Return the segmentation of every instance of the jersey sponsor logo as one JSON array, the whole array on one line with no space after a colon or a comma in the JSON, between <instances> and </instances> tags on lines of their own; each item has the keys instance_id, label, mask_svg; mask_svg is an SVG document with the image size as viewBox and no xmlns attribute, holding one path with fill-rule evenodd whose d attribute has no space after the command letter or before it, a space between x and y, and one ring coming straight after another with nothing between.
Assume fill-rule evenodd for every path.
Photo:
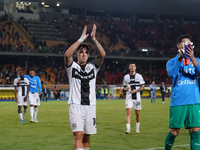
<instances>
[{"instance_id":1,"label":"jersey sponsor logo","mask_svg":"<svg viewBox=\"0 0 200 150\"><path fill-rule=\"evenodd\" d=\"M94 69L93 69L88 72L84 71L84 73L82 70L78 71L77 69L73 68L72 71L72 78L80 79L81 81L81 105L90 105L90 97L89 99L90 91L90 84L89 84L92 79L95 79L95 76Z\"/></svg>"},{"instance_id":2,"label":"jersey sponsor logo","mask_svg":"<svg viewBox=\"0 0 200 150\"><path fill-rule=\"evenodd\" d=\"M76 129L76 123L73 123L72 126L73 129Z\"/></svg>"},{"instance_id":3,"label":"jersey sponsor logo","mask_svg":"<svg viewBox=\"0 0 200 150\"><path fill-rule=\"evenodd\" d=\"M94 69L92 69L89 73L81 71L76 70L78 69L73 68L72 71L72 77L75 78L82 80L89 80L87 81L94 79L95 78L94 73Z\"/></svg>"},{"instance_id":4,"label":"jersey sponsor logo","mask_svg":"<svg viewBox=\"0 0 200 150\"><path fill-rule=\"evenodd\" d=\"M37 82L32 82L30 81L31 84L35 84L36 86Z\"/></svg>"},{"instance_id":5,"label":"jersey sponsor logo","mask_svg":"<svg viewBox=\"0 0 200 150\"><path fill-rule=\"evenodd\" d=\"M195 84L195 80L182 80L184 81L178 80L177 85L186 85Z\"/></svg>"},{"instance_id":6,"label":"jersey sponsor logo","mask_svg":"<svg viewBox=\"0 0 200 150\"><path fill-rule=\"evenodd\" d=\"M130 86L133 86L131 85L136 86L140 86L140 83L138 82L134 82L136 83L131 83Z\"/></svg>"},{"instance_id":7,"label":"jersey sponsor logo","mask_svg":"<svg viewBox=\"0 0 200 150\"><path fill-rule=\"evenodd\" d=\"M184 75L188 75L188 73L192 75L196 74L195 73L195 68L191 68L187 69L180 68L179 72Z\"/></svg>"},{"instance_id":8,"label":"jersey sponsor logo","mask_svg":"<svg viewBox=\"0 0 200 150\"><path fill-rule=\"evenodd\" d=\"M37 87L33 85L32 85L29 86L35 88Z\"/></svg>"}]
</instances>

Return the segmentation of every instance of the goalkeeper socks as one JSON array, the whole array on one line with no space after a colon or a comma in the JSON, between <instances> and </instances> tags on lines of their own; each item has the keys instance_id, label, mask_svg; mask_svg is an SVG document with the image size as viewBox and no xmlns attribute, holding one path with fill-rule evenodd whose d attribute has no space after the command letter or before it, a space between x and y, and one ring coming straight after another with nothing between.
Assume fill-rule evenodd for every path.
<instances>
[{"instance_id":1,"label":"goalkeeper socks","mask_svg":"<svg viewBox=\"0 0 200 150\"><path fill-rule=\"evenodd\" d=\"M89 150L89 148L85 148L84 146L83 150Z\"/></svg>"},{"instance_id":2,"label":"goalkeeper socks","mask_svg":"<svg viewBox=\"0 0 200 150\"><path fill-rule=\"evenodd\" d=\"M191 150L199 150L200 149L199 138L199 131L195 132L190 132L190 144Z\"/></svg>"},{"instance_id":3,"label":"goalkeeper socks","mask_svg":"<svg viewBox=\"0 0 200 150\"><path fill-rule=\"evenodd\" d=\"M169 132L167 136L166 135L165 144L165 150L171 150L172 147L174 143L175 139L177 136L172 135L170 131Z\"/></svg>"}]
</instances>

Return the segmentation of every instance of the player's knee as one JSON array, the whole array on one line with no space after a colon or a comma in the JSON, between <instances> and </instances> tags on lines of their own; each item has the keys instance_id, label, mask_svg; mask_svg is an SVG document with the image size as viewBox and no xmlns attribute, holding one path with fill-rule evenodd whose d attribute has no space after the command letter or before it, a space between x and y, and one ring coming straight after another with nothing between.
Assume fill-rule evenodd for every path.
<instances>
[{"instance_id":1,"label":"player's knee","mask_svg":"<svg viewBox=\"0 0 200 150\"><path fill-rule=\"evenodd\" d=\"M21 106L18 106L18 113L21 113Z\"/></svg>"},{"instance_id":2,"label":"player's knee","mask_svg":"<svg viewBox=\"0 0 200 150\"><path fill-rule=\"evenodd\" d=\"M88 134L84 134L83 138L88 140L89 138L90 140L90 135Z\"/></svg>"},{"instance_id":3,"label":"player's knee","mask_svg":"<svg viewBox=\"0 0 200 150\"><path fill-rule=\"evenodd\" d=\"M78 132L74 133L74 140L77 141L84 139L83 138L83 133L81 132Z\"/></svg>"},{"instance_id":4,"label":"player's knee","mask_svg":"<svg viewBox=\"0 0 200 150\"><path fill-rule=\"evenodd\" d=\"M172 135L175 136L177 136L179 133L180 129L172 129L170 130Z\"/></svg>"},{"instance_id":5,"label":"player's knee","mask_svg":"<svg viewBox=\"0 0 200 150\"><path fill-rule=\"evenodd\" d=\"M127 116L131 116L131 112L127 112Z\"/></svg>"},{"instance_id":6,"label":"player's knee","mask_svg":"<svg viewBox=\"0 0 200 150\"><path fill-rule=\"evenodd\" d=\"M27 106L24 106L24 110L27 110Z\"/></svg>"},{"instance_id":7,"label":"player's knee","mask_svg":"<svg viewBox=\"0 0 200 150\"><path fill-rule=\"evenodd\" d=\"M138 117L140 115L140 111L135 111L135 113Z\"/></svg>"}]
</instances>

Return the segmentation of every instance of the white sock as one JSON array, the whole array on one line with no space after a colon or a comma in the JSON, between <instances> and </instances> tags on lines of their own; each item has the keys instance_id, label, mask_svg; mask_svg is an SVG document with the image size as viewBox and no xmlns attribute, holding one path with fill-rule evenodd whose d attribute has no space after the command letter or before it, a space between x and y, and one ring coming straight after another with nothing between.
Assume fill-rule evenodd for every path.
<instances>
[{"instance_id":1,"label":"white sock","mask_svg":"<svg viewBox=\"0 0 200 150\"><path fill-rule=\"evenodd\" d=\"M35 108L35 114L34 119L37 120L37 118L38 108Z\"/></svg>"},{"instance_id":2,"label":"white sock","mask_svg":"<svg viewBox=\"0 0 200 150\"><path fill-rule=\"evenodd\" d=\"M78 149L74 149L77 150L85 150L81 148L76 148Z\"/></svg>"},{"instance_id":3,"label":"white sock","mask_svg":"<svg viewBox=\"0 0 200 150\"><path fill-rule=\"evenodd\" d=\"M33 119L33 107L30 107L30 111L31 119Z\"/></svg>"},{"instance_id":4,"label":"white sock","mask_svg":"<svg viewBox=\"0 0 200 150\"><path fill-rule=\"evenodd\" d=\"M141 122L136 122L136 129L139 129L140 123Z\"/></svg>"},{"instance_id":5,"label":"white sock","mask_svg":"<svg viewBox=\"0 0 200 150\"><path fill-rule=\"evenodd\" d=\"M127 131L130 131L130 124L126 124Z\"/></svg>"},{"instance_id":6,"label":"white sock","mask_svg":"<svg viewBox=\"0 0 200 150\"><path fill-rule=\"evenodd\" d=\"M84 146L83 150L89 150L89 148L85 148Z\"/></svg>"},{"instance_id":7,"label":"white sock","mask_svg":"<svg viewBox=\"0 0 200 150\"><path fill-rule=\"evenodd\" d=\"M27 109L24 109L23 112L23 117L24 117L27 111Z\"/></svg>"},{"instance_id":8,"label":"white sock","mask_svg":"<svg viewBox=\"0 0 200 150\"><path fill-rule=\"evenodd\" d=\"M23 120L22 113L19 113L20 120Z\"/></svg>"}]
</instances>

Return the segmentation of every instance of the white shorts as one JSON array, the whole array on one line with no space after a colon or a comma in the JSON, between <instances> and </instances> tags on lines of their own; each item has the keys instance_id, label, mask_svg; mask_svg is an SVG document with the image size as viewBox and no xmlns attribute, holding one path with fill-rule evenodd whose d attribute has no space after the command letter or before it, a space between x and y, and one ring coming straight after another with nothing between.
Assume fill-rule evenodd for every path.
<instances>
[{"instance_id":1,"label":"white shorts","mask_svg":"<svg viewBox=\"0 0 200 150\"><path fill-rule=\"evenodd\" d=\"M133 99L129 100L126 99L125 104L125 108L132 108L136 110L141 110L142 109L141 104L141 100L137 101L139 100L131 100Z\"/></svg>"},{"instance_id":2,"label":"white shorts","mask_svg":"<svg viewBox=\"0 0 200 150\"><path fill-rule=\"evenodd\" d=\"M40 93L35 93L29 92L29 104L32 105L36 106L40 106L40 99L38 94Z\"/></svg>"},{"instance_id":3,"label":"white shorts","mask_svg":"<svg viewBox=\"0 0 200 150\"><path fill-rule=\"evenodd\" d=\"M69 116L70 124L72 132L82 131L86 134L95 134L97 133L96 116L96 105L91 105L93 106L87 105L82 105L74 104L70 104L69 107Z\"/></svg>"},{"instance_id":4,"label":"white shorts","mask_svg":"<svg viewBox=\"0 0 200 150\"><path fill-rule=\"evenodd\" d=\"M17 99L18 103L17 101L18 105L19 106L23 106L21 105L26 106L28 106L28 101L27 103L28 99L27 97L27 101L24 101L25 96L18 96Z\"/></svg>"}]
</instances>

